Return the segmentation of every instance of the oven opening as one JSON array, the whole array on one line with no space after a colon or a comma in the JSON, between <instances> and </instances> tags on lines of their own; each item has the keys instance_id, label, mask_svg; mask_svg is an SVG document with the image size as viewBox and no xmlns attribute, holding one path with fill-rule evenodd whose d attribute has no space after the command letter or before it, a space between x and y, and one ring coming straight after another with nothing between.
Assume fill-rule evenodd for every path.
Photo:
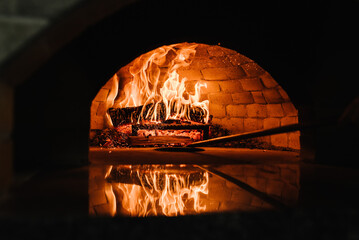
<instances>
[{"instance_id":1,"label":"oven opening","mask_svg":"<svg viewBox=\"0 0 359 240\"><path fill-rule=\"evenodd\" d=\"M280 127L298 123L298 112L287 94L270 75L253 61L242 55L232 50L218 46L193 43L181 43L161 47L140 56L119 70L100 90L91 104L90 146L105 148L138 147L181 147L190 145L194 142L235 134ZM300 149L299 136L299 131L254 138L243 141L228 141L220 146L289 150L296 151Z\"/></svg>"}]
</instances>

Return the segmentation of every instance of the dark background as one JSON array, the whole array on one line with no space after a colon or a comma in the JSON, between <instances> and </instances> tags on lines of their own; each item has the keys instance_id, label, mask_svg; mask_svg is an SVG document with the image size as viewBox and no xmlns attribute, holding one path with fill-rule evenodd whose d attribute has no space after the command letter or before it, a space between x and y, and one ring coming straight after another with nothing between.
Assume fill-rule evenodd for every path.
<instances>
[{"instance_id":1,"label":"dark background","mask_svg":"<svg viewBox=\"0 0 359 240\"><path fill-rule=\"evenodd\" d=\"M15 97L15 171L21 171L51 165L80 165L87 164L88 139L90 108L91 102L101 87L117 70L138 56L162 45L183 42L194 42L220 45L234 50L252 59L271 74L274 78L287 92L299 111L300 121L308 121L337 119L348 104L357 94L356 80L357 76L357 45L358 1L235 1L140 1L126 7L92 26L58 52L23 84L16 88ZM321 132L310 132L302 134L302 146L316 149L317 161L332 164L341 164L345 161L329 160L328 156L333 156L334 152L327 153L332 146L337 149L347 148L356 137L334 129L327 129ZM338 141L346 136L351 141ZM341 149L336 156L341 156ZM352 152L354 145L349 147Z\"/></svg>"}]
</instances>

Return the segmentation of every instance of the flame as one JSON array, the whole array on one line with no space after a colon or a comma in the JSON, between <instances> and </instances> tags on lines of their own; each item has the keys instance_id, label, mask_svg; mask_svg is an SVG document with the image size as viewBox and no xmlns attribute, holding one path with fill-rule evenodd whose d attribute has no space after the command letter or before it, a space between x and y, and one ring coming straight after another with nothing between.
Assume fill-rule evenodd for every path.
<instances>
[{"instance_id":1,"label":"flame","mask_svg":"<svg viewBox=\"0 0 359 240\"><path fill-rule=\"evenodd\" d=\"M108 202L108 206L110 206L109 211L109 215L113 217L116 213L116 198L111 185L105 185L104 192L105 190L105 195Z\"/></svg>"},{"instance_id":2,"label":"flame","mask_svg":"<svg viewBox=\"0 0 359 240\"><path fill-rule=\"evenodd\" d=\"M126 215L143 217L148 216L155 216L159 215L172 216L183 215L190 212L199 213L205 211L207 207L202 205L200 199L200 194L208 194L208 185L209 177L208 172L202 173L202 177L199 181L194 181L190 179L190 174L186 174L164 173L163 171L153 170L144 174L139 170L134 170L140 182L139 186L135 184L119 183L113 184L114 192L121 192L116 196L121 196L118 202Z\"/></svg>"},{"instance_id":3,"label":"flame","mask_svg":"<svg viewBox=\"0 0 359 240\"><path fill-rule=\"evenodd\" d=\"M113 107L117 108L134 107L143 106L141 113L137 121L138 123L143 120L154 122L160 122L161 120L176 119L191 120L190 113L192 107L199 107L204 112L204 120L207 124L209 116L208 100L200 101L201 92L201 88L206 87L206 84L196 83L194 89L194 93L189 92L186 88L187 79L184 77L180 77L177 71L180 68L189 66L196 52L196 44L183 43L181 44L175 44L158 48L145 54L134 60L132 66L128 69L133 79L123 87L122 94L118 95L115 102L111 101ZM119 81L119 79L113 79L113 81Z\"/></svg>"}]
</instances>

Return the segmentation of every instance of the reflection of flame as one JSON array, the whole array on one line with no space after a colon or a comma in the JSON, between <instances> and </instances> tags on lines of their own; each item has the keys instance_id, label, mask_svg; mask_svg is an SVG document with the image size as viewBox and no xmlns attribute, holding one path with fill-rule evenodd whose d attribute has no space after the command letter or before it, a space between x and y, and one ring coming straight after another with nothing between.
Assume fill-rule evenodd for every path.
<instances>
[{"instance_id":1,"label":"reflection of flame","mask_svg":"<svg viewBox=\"0 0 359 240\"><path fill-rule=\"evenodd\" d=\"M164 112L165 120L170 119L178 119L191 120L190 115L191 107L199 107L203 111L205 116L204 121L208 123L208 118L209 114L208 109L209 100L200 101L200 89L207 86L198 82L195 84L195 92L191 94L185 87L186 78L180 78L177 69L184 67L189 66L195 53L196 44L184 43L186 44L175 44L158 48L145 54L134 60L132 65L129 70L134 79L124 86L122 95L118 96L116 102L110 101L113 107L118 108L142 106L142 111L137 121L144 120L148 120L157 123L160 119L159 112ZM113 77L114 82L119 81L118 77ZM118 83L113 85L117 87Z\"/></svg>"},{"instance_id":2,"label":"reflection of flame","mask_svg":"<svg viewBox=\"0 0 359 240\"><path fill-rule=\"evenodd\" d=\"M160 215L173 216L182 215L188 213L199 213L205 211L206 208L200 200L200 193L204 194L208 194L208 172L196 172L195 177L194 174L189 173L185 174L168 173L158 170L152 170L144 172L139 169L137 170L130 170L130 175L136 179L137 184L118 183L112 183L114 195L118 198L117 202L122 208L124 214L132 216L155 216ZM114 207L112 216L117 213Z\"/></svg>"}]
</instances>

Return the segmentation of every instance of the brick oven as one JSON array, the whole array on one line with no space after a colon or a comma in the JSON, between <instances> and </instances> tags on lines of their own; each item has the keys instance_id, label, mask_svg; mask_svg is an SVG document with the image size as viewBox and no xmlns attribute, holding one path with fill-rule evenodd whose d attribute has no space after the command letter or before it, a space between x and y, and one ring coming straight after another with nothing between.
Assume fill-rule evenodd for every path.
<instances>
[{"instance_id":1,"label":"brick oven","mask_svg":"<svg viewBox=\"0 0 359 240\"><path fill-rule=\"evenodd\" d=\"M271 75L252 60L233 50L216 45L198 44L192 43L195 47L195 55L188 66L180 67L177 71L180 79L186 78L185 86L190 93L194 93L194 85L197 83L207 86L200 89L200 101L209 101L209 112L213 124L219 125L233 134L278 127L298 123L298 111L283 88L275 81ZM119 104L125 83L133 81L134 76L130 74L131 67L146 55L143 54L119 70L100 90L92 102L91 109L90 138L93 138L96 132L109 126L107 112L112 107ZM277 134L270 136L257 138L261 145L296 150L300 150L300 132L295 132ZM171 45L171 47L181 48L189 43Z\"/></svg>"}]
</instances>

